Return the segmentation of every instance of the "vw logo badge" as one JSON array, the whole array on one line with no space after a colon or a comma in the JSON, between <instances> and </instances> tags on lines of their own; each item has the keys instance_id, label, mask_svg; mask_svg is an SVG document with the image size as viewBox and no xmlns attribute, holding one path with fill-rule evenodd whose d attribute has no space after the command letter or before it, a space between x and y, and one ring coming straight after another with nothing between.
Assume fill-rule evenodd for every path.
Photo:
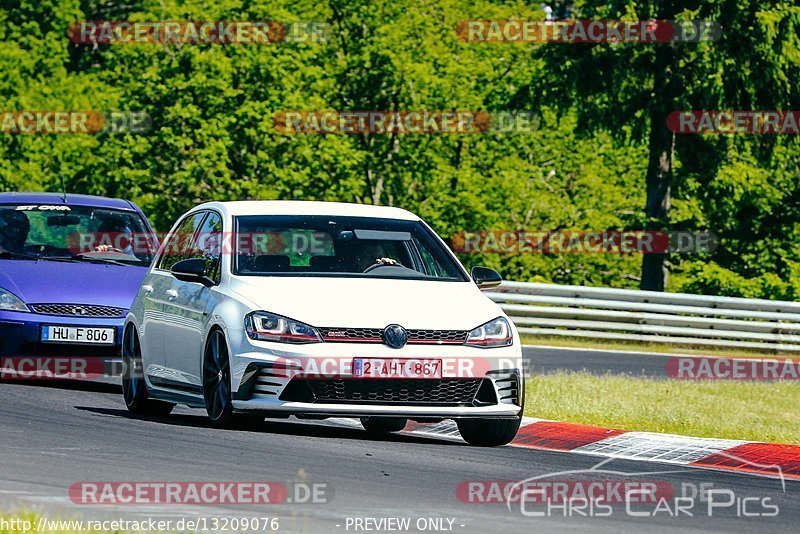
<instances>
[{"instance_id":1,"label":"vw logo badge","mask_svg":"<svg viewBox=\"0 0 800 534\"><path fill-rule=\"evenodd\" d=\"M85 311L84 308L80 307L73 307L72 310L72 314L75 315L85 315Z\"/></svg>"},{"instance_id":2,"label":"vw logo badge","mask_svg":"<svg viewBox=\"0 0 800 534\"><path fill-rule=\"evenodd\" d=\"M400 325L393 324L386 327L383 332L383 340L385 344L391 348L398 349L404 347L408 340L408 332Z\"/></svg>"}]
</instances>

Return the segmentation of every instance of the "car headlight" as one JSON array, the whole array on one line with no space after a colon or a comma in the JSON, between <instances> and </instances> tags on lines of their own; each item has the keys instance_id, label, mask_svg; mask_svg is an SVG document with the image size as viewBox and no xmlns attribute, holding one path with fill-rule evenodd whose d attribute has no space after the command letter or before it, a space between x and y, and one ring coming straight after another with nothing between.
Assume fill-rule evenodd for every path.
<instances>
[{"instance_id":1,"label":"car headlight","mask_svg":"<svg viewBox=\"0 0 800 534\"><path fill-rule=\"evenodd\" d=\"M512 344L513 338L510 325L504 317L498 317L476 328L468 333L465 343L467 345L485 348L508 346Z\"/></svg>"},{"instance_id":2,"label":"car headlight","mask_svg":"<svg viewBox=\"0 0 800 534\"><path fill-rule=\"evenodd\" d=\"M266 341L300 344L322 342L321 338L317 331L311 326L276 314L262 311L249 313L245 318L245 329L250 339Z\"/></svg>"},{"instance_id":3,"label":"car headlight","mask_svg":"<svg viewBox=\"0 0 800 534\"><path fill-rule=\"evenodd\" d=\"M4 310L24 312L29 312L30 310L20 298L8 291L0 288L0 310Z\"/></svg>"}]
</instances>

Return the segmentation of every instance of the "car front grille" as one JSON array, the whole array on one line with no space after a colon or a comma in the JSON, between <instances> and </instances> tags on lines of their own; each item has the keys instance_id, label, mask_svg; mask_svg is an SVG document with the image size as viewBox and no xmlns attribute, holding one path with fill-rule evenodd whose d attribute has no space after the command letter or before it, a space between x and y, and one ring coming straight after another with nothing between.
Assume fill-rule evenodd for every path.
<instances>
[{"instance_id":1,"label":"car front grille","mask_svg":"<svg viewBox=\"0 0 800 534\"><path fill-rule=\"evenodd\" d=\"M122 308L107 306L72 304L35 304L30 307L37 313L51 315L89 317L123 317L125 310Z\"/></svg>"},{"instance_id":2,"label":"car front grille","mask_svg":"<svg viewBox=\"0 0 800 534\"><path fill-rule=\"evenodd\" d=\"M455 406L472 405L483 380L482 378L428 379L307 379L295 378L281 396L282 400L323 403L396 404L446 405Z\"/></svg>"},{"instance_id":3,"label":"car front grille","mask_svg":"<svg viewBox=\"0 0 800 534\"><path fill-rule=\"evenodd\" d=\"M352 342L375 343L383 343L383 329L375 328L319 328L320 332L324 341L329 342ZM467 331L459 330L435 330L413 329L408 331L409 337L407 343L412 344L463 344L466 339Z\"/></svg>"}]
</instances>

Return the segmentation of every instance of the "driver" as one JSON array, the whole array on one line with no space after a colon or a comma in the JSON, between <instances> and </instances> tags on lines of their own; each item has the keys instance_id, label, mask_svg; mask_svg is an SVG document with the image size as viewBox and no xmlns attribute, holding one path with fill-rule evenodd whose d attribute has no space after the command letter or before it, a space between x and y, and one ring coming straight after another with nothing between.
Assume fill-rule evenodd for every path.
<instances>
[{"instance_id":1,"label":"driver","mask_svg":"<svg viewBox=\"0 0 800 534\"><path fill-rule=\"evenodd\" d=\"M125 244L124 248L115 247L111 245L101 244L95 246L95 252L118 252L126 254L133 255L132 237L133 231L127 221L120 218L105 219L97 228L97 233L101 235L106 235L119 244Z\"/></svg>"},{"instance_id":2,"label":"driver","mask_svg":"<svg viewBox=\"0 0 800 534\"><path fill-rule=\"evenodd\" d=\"M0 251L5 251L19 253L24 252L24 248L30 229L30 223L28 218L23 212L10 209L2 209L0 212Z\"/></svg>"},{"instance_id":3,"label":"driver","mask_svg":"<svg viewBox=\"0 0 800 534\"><path fill-rule=\"evenodd\" d=\"M382 243L378 242L365 241L360 243L360 250L358 251L359 273L374 265L402 265L400 262L390 257L391 253L384 247Z\"/></svg>"}]
</instances>

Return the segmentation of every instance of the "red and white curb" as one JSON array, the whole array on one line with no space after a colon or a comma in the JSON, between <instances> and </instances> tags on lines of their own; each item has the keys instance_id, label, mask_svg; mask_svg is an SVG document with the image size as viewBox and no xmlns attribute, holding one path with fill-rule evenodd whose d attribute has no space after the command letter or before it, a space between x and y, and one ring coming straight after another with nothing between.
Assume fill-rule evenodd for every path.
<instances>
[{"instance_id":1,"label":"red and white curb","mask_svg":"<svg viewBox=\"0 0 800 534\"><path fill-rule=\"evenodd\" d=\"M648 432L627 431L593 426L536 419L525 417L516 438L510 443L512 447L565 452L610 458L653 462L758 475L773 478L800 480L800 446L723 439L703 438ZM409 422L403 432L422 437L431 437L439 439L462 440L454 421L447 420L437 424L422 424ZM357 419L336 418L328 420L338 426L361 427Z\"/></svg>"}]
</instances>

